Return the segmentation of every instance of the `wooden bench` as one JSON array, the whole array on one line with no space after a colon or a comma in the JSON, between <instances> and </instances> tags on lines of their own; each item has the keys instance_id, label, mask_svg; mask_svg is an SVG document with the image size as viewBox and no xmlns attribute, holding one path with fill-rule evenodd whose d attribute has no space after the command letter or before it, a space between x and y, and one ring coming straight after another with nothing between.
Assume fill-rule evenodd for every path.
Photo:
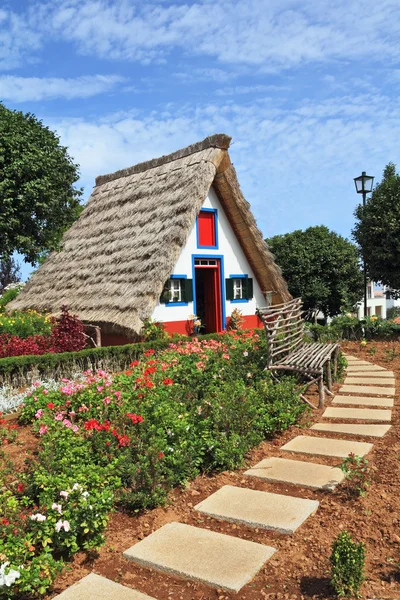
<instances>
[{"instance_id":1,"label":"wooden bench","mask_svg":"<svg viewBox=\"0 0 400 600\"><path fill-rule=\"evenodd\" d=\"M325 343L307 342L305 338L304 321L302 315L302 302L300 297L285 303L257 309L257 315L262 320L266 333L268 352L266 369L272 372L282 371L299 373L307 380L306 389L314 384L318 384L319 394L319 408L324 407L325 391L332 396L332 378L331 365L333 360L334 375L337 373L337 359L339 351L339 345L334 343ZM301 394L302 399L315 408L305 397ZM324 383L324 375L325 373L326 387Z\"/></svg>"}]
</instances>

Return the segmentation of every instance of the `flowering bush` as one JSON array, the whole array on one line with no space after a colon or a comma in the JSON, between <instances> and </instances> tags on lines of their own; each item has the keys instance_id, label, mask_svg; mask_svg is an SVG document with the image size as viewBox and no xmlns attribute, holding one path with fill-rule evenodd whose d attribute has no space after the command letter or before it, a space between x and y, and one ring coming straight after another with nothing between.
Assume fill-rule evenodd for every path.
<instances>
[{"instance_id":1,"label":"flowering bush","mask_svg":"<svg viewBox=\"0 0 400 600\"><path fill-rule=\"evenodd\" d=\"M51 320L49 316L44 314L41 314L33 310L29 310L25 312L16 311L10 315L6 314L0 314L0 335L5 334L18 337L24 339L31 336L40 335L49 336L51 333Z\"/></svg>"},{"instance_id":2,"label":"flowering bush","mask_svg":"<svg viewBox=\"0 0 400 600\"><path fill-rule=\"evenodd\" d=\"M7 521L3 529L0 522L0 554L9 564L4 568L19 572L11 588L15 598L22 593L30 572L35 573L37 563L44 564L44 552L56 562L49 562L48 581L31 584L36 594L49 586L57 571L60 559L82 548L89 549L101 545L108 515L113 506L121 505L135 511L153 507L163 502L172 486L186 482L200 472L234 468L241 464L247 451L266 437L286 428L302 414L306 405L300 401L293 381L289 379L275 385L265 371L265 348L263 338L252 332L232 333L212 339L170 343L168 348L158 354L150 348L141 361L133 361L128 370L112 377L104 371L86 372L84 380L74 381L64 379L58 390L39 385L30 392L22 409L21 422L30 423L39 440L39 452L29 462L16 490L7 484L7 474L3 477L7 490L0 509ZM10 538L17 535L18 541L13 547ZM31 549L25 554L20 550L28 544Z\"/></svg>"},{"instance_id":3,"label":"flowering bush","mask_svg":"<svg viewBox=\"0 0 400 600\"><path fill-rule=\"evenodd\" d=\"M34 317L24 317L25 313L20 313L11 317L0 316L0 358L24 355L38 355L49 353L69 352L82 350L86 344L83 323L75 316L70 315L66 307L62 307L62 315L57 319L49 319L36 313ZM29 333L39 322L43 326L40 334L33 335ZM23 328L23 335L16 335L10 332L14 326L18 328ZM2 331L2 322L4 331L8 329L8 333ZM30 334L25 336L25 332Z\"/></svg>"}]
</instances>

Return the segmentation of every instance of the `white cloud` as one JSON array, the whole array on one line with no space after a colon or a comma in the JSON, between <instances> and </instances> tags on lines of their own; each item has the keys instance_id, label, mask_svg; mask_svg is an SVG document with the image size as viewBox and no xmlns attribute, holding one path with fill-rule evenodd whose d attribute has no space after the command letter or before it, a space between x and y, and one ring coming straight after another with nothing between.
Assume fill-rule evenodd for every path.
<instances>
[{"instance_id":1,"label":"white cloud","mask_svg":"<svg viewBox=\"0 0 400 600\"><path fill-rule=\"evenodd\" d=\"M20 66L23 60L30 62L34 61L34 57L30 53L37 51L41 46L41 36L29 24L26 18L13 12L0 9L0 70L9 70Z\"/></svg>"},{"instance_id":2,"label":"white cloud","mask_svg":"<svg viewBox=\"0 0 400 600\"><path fill-rule=\"evenodd\" d=\"M0 99L17 102L35 101L39 101L58 98L70 99L79 98L86 98L112 90L117 84L126 81L121 77L113 75L103 75L85 76L74 78L55 78L21 77L4 75L0 77Z\"/></svg>"},{"instance_id":3,"label":"white cloud","mask_svg":"<svg viewBox=\"0 0 400 600\"><path fill-rule=\"evenodd\" d=\"M232 96L241 95L266 93L281 92L289 91L291 88L287 86L256 84L257 85L237 86L222 88L216 91L216 95L221 96Z\"/></svg>"},{"instance_id":4,"label":"white cloud","mask_svg":"<svg viewBox=\"0 0 400 600\"><path fill-rule=\"evenodd\" d=\"M263 71L274 71L314 62L358 60L366 57L370 60L399 60L400 48L398 41L398 0L352 0L339 0L328 5L317 0L223 0L216 2L202 0L189 4L178 2L129 2L125 0L61 0L56 3L39 3L35 8L39 26L45 25L50 35L60 36L76 44L80 52L109 59L134 60L145 62L163 60L172 49L177 48L194 55L209 55L225 63L252 65Z\"/></svg>"},{"instance_id":5,"label":"white cloud","mask_svg":"<svg viewBox=\"0 0 400 600\"><path fill-rule=\"evenodd\" d=\"M208 104L201 106L168 107L162 112L115 114L101 121L70 120L66 119L51 123L61 136L62 142L70 148L71 154L81 166L83 183L89 192L97 175L121 169L141 161L168 153L216 132L224 132L234 137L230 153L235 164L244 193L251 204L263 232L268 235L322 223L348 235L353 223L352 212L358 201L352 179L364 169L379 178L385 165L391 160L400 163L398 141L400 134L400 105L385 96L362 96L354 98L338 96L329 102L318 103L310 101L308 106L303 102L292 109L283 108L277 101L252 101L246 104Z\"/></svg>"}]
</instances>

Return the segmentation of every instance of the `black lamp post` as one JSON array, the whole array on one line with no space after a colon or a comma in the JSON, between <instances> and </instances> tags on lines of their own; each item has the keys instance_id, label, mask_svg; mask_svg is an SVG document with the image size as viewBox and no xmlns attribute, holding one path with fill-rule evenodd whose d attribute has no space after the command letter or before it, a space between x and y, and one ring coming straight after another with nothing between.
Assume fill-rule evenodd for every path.
<instances>
[{"instance_id":1,"label":"black lamp post","mask_svg":"<svg viewBox=\"0 0 400 600\"><path fill-rule=\"evenodd\" d=\"M363 208L366 204L366 195L372 191L373 185L374 176L368 176L364 170L361 175L361 176L354 178L355 185L357 193L362 194L363 196ZM367 316L367 278L366 263L365 256L363 256L363 262L364 284L364 318L368 317Z\"/></svg>"}]
</instances>

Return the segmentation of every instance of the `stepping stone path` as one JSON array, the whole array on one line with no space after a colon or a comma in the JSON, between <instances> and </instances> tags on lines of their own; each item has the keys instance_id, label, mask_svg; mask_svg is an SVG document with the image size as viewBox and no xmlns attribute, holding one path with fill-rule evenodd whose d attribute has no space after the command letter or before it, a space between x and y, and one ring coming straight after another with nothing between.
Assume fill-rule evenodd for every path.
<instances>
[{"instance_id":1,"label":"stepping stone path","mask_svg":"<svg viewBox=\"0 0 400 600\"><path fill-rule=\"evenodd\" d=\"M358 405L370 406L387 407L394 407L394 402L393 398L384 398L376 397L358 396L338 395L333 398L332 404Z\"/></svg>"},{"instance_id":2,"label":"stepping stone path","mask_svg":"<svg viewBox=\"0 0 400 600\"><path fill-rule=\"evenodd\" d=\"M162 527L124 552L124 557L139 565L187 579L204 583L218 589L237 592L253 578L276 551L273 547L174 521ZM361 456L367 455L373 447L373 443L352 440L350 436L382 437L391 429L389 424L354 423L354 421L391 421L391 410L367 408L371 406L389 408L394 405L395 383L393 372L355 357L347 356L348 365L346 381L331 404L348 405L348 409L338 406L327 407L323 415L323 419L339 419L352 421L347 423L334 423L327 421L315 424L310 428L313 433L323 432L348 435L350 439L302 435L294 438L279 449L285 452L306 455L345 458L351 453ZM195 506L194 510L213 518L292 535L319 507L318 501L285 495L226 485ZM245 476L279 484L289 484L315 490L331 491L344 480L344 473L338 468L299 459L268 457L245 472ZM116 598L123 600L156 600L133 590L93 574L84 578L57 597L57 600L110 600Z\"/></svg>"},{"instance_id":3,"label":"stepping stone path","mask_svg":"<svg viewBox=\"0 0 400 600\"><path fill-rule=\"evenodd\" d=\"M101 576L91 573L54 598L53 600L141 600L155 600L154 598L127 587L121 585Z\"/></svg>"},{"instance_id":4,"label":"stepping stone path","mask_svg":"<svg viewBox=\"0 0 400 600\"><path fill-rule=\"evenodd\" d=\"M312 430L325 431L335 433L344 433L348 435L378 437L382 437L390 430L391 426L389 425L361 424L351 424L343 423L339 424L335 423L317 423L311 427Z\"/></svg>"},{"instance_id":5,"label":"stepping stone path","mask_svg":"<svg viewBox=\"0 0 400 600\"><path fill-rule=\"evenodd\" d=\"M308 517L316 512L320 502L300 498L227 485L221 488L194 508L201 513L228 521L271 530L286 534L292 534Z\"/></svg>"},{"instance_id":6,"label":"stepping stone path","mask_svg":"<svg viewBox=\"0 0 400 600\"><path fill-rule=\"evenodd\" d=\"M339 419L362 420L379 421L390 422L392 414L391 410L386 410L365 408L356 408L328 407L322 415L324 418Z\"/></svg>"},{"instance_id":7,"label":"stepping stone path","mask_svg":"<svg viewBox=\"0 0 400 600\"><path fill-rule=\"evenodd\" d=\"M344 384L341 389L342 392L348 393L361 394L372 395L395 396L395 387L376 387L368 385L348 385Z\"/></svg>"},{"instance_id":8,"label":"stepping stone path","mask_svg":"<svg viewBox=\"0 0 400 600\"><path fill-rule=\"evenodd\" d=\"M274 457L271 457L263 460L249 470L245 472L245 475L258 478L277 483L286 483L318 490L333 490L344 478L344 473L338 468L328 466L320 464L305 462Z\"/></svg>"},{"instance_id":9,"label":"stepping stone path","mask_svg":"<svg viewBox=\"0 0 400 600\"><path fill-rule=\"evenodd\" d=\"M125 557L141 565L150 567L156 570L178 575L186 579L203 582L211 586L229 591L239 591L246 583L250 582L262 566L276 552L274 548L234 537L175 522L166 525L123 553Z\"/></svg>"}]
</instances>

